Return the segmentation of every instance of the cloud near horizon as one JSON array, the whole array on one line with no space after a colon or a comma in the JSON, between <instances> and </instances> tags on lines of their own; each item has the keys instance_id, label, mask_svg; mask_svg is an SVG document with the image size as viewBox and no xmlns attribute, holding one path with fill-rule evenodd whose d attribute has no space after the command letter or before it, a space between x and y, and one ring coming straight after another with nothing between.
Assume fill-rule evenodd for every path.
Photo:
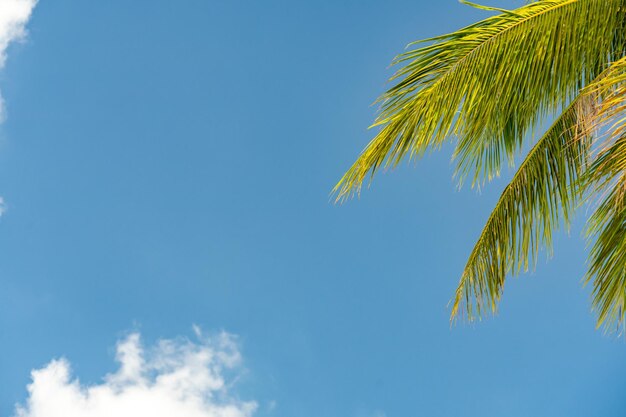
<instances>
[{"instance_id":1,"label":"cloud near horizon","mask_svg":"<svg viewBox=\"0 0 626 417\"><path fill-rule=\"evenodd\" d=\"M0 0L0 70L4 67L7 57L7 49L12 42L23 40L27 35L26 25L38 0ZM6 115L4 101L0 93L0 123L4 120Z\"/></svg>"},{"instance_id":2,"label":"cloud near horizon","mask_svg":"<svg viewBox=\"0 0 626 417\"><path fill-rule=\"evenodd\" d=\"M210 338L204 338L196 331L200 342L195 343L186 339L162 340L149 350L143 347L138 333L134 333L118 343L116 357L119 367L117 371L104 377L101 383L94 385L87 385L72 377L69 362L65 359L54 360L41 369L32 371L32 382L28 387L29 395L25 404L16 406L15 417L135 417L139 416L162 417L182 416L189 417L250 417L258 407L255 401L240 401L232 393L232 384L227 381L225 374L241 369L241 356L233 336L226 333Z\"/></svg>"}]
</instances>

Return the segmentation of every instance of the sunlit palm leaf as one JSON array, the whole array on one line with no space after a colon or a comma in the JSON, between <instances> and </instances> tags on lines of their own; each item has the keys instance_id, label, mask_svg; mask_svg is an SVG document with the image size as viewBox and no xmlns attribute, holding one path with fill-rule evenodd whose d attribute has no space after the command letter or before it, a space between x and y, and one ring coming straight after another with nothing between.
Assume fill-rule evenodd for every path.
<instances>
[{"instance_id":1,"label":"sunlit palm leaf","mask_svg":"<svg viewBox=\"0 0 626 417\"><path fill-rule=\"evenodd\" d=\"M456 292L452 312L453 319L462 310L462 304L469 318L480 316L484 309L495 311L507 274L517 273L535 263L539 248L543 246L552 249L552 233L562 222L568 225L572 213L578 204L586 187L593 184L597 189L626 167L626 150L610 146L596 159L592 169L586 172L592 135L602 130L606 124L618 119L617 115L623 114L626 107L623 97L626 92L626 58L622 58L611 65L587 86L547 131L530 152L501 196L470 256ZM612 124L605 136L620 136L624 133L622 123ZM625 166L616 166L621 161Z\"/></svg>"},{"instance_id":2,"label":"sunlit palm leaf","mask_svg":"<svg viewBox=\"0 0 626 417\"><path fill-rule=\"evenodd\" d=\"M610 188L608 195L589 220L588 233L596 238L590 253L590 265L586 278L586 282L593 281L593 305L598 314L598 326L604 325L607 330L614 330L624 323L624 309L626 305L626 177L621 173Z\"/></svg>"},{"instance_id":3,"label":"sunlit palm leaf","mask_svg":"<svg viewBox=\"0 0 626 417\"><path fill-rule=\"evenodd\" d=\"M460 181L469 176L479 185L499 174L503 161L511 163L528 136L546 117L560 112L560 116L536 143L501 196L469 258L454 298L452 318L465 312L470 319L496 309L507 275L516 274L535 264L540 247L551 249L553 231L563 224L568 225L573 212L585 195L601 201L589 220L587 232L593 243L586 280L593 283L593 305L598 313L598 324L611 328L624 324L626 301L626 56L626 0L539 0L513 11L477 5L461 0L478 8L501 13L456 32L427 40L427 45L400 55L393 63L403 66L392 79L397 84L381 97L382 110L375 124L381 130L334 189L339 201L361 190L363 182L380 168L394 166L406 157L420 156L428 149L438 148L450 136L458 138L455 150Z\"/></svg>"},{"instance_id":4,"label":"sunlit palm leaf","mask_svg":"<svg viewBox=\"0 0 626 417\"><path fill-rule=\"evenodd\" d=\"M430 39L431 44L402 54L393 63L404 65L393 78L398 83L381 97L382 111L375 124L381 126L381 130L335 187L338 199L344 199L360 189L368 174L372 175L382 166L394 166L406 156L419 156L429 147L438 147L452 133L460 138L455 154L459 161L460 179L473 172L474 180L498 175L503 159L512 160L526 133L546 115L556 110L571 100L582 86L595 77L608 59L622 50L623 0L561 0L533 2L519 9L494 16L451 34Z\"/></svg>"},{"instance_id":5,"label":"sunlit palm leaf","mask_svg":"<svg viewBox=\"0 0 626 417\"><path fill-rule=\"evenodd\" d=\"M593 97L587 95L579 97L568 107L531 150L513 178L503 192L488 220L470 256L457 289L452 310L452 318L464 310L470 320L486 311L495 311L502 292L506 276L511 273L517 273L535 263L540 247L552 248L552 233L562 222L569 223L571 215L580 199L582 190L574 186L584 172L587 162L592 131L586 115L593 111Z\"/></svg>"},{"instance_id":6,"label":"sunlit palm leaf","mask_svg":"<svg viewBox=\"0 0 626 417\"><path fill-rule=\"evenodd\" d=\"M589 194L592 199L601 198L601 202L588 221L587 234L593 242L590 254L590 263L585 282L593 282L593 305L598 314L598 326L604 325L607 330L614 330L624 324L624 318L626 302L626 57L612 65L607 76L589 86L586 90L603 97L597 113L592 120L597 130L602 130L602 135L597 140L597 155L585 175L586 186L591 188Z\"/></svg>"}]
</instances>

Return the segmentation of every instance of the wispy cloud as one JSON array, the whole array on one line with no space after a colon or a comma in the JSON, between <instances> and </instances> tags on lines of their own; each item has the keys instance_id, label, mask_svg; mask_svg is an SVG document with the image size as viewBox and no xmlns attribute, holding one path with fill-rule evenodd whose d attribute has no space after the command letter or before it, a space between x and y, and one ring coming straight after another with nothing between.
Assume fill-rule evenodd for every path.
<instances>
[{"instance_id":1,"label":"wispy cloud","mask_svg":"<svg viewBox=\"0 0 626 417\"><path fill-rule=\"evenodd\" d=\"M0 0L0 69L4 67L7 56L7 49L12 42L24 40L26 34L26 25L30 18L33 10L38 0ZM4 101L0 95L0 122L5 118L5 110Z\"/></svg>"},{"instance_id":2,"label":"wispy cloud","mask_svg":"<svg viewBox=\"0 0 626 417\"><path fill-rule=\"evenodd\" d=\"M116 358L120 365L117 371L104 377L103 382L95 385L85 385L71 375L70 364L66 359L54 360L43 368L32 372L32 382L28 387L29 396L25 404L17 406L15 417L135 417L139 416L162 417L182 416L189 417L250 417L257 407L256 403L238 400L232 392L232 384L225 378L226 373L241 370L241 355L232 336L224 333L212 338L201 337L201 342L193 342L186 339L162 340L149 350L142 346L139 334L135 333L118 343Z\"/></svg>"},{"instance_id":3,"label":"wispy cloud","mask_svg":"<svg viewBox=\"0 0 626 417\"><path fill-rule=\"evenodd\" d=\"M0 217L6 212L7 208L7 206L5 202L3 197L0 196Z\"/></svg>"}]
</instances>

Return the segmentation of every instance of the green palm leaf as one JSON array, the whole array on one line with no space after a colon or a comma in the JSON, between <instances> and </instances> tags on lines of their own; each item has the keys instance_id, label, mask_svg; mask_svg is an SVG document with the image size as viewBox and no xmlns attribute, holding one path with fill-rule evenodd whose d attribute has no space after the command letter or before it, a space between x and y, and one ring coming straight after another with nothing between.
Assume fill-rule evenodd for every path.
<instances>
[{"instance_id":1,"label":"green palm leaf","mask_svg":"<svg viewBox=\"0 0 626 417\"><path fill-rule=\"evenodd\" d=\"M460 138L454 155L458 158L460 180L473 172L474 180L491 178L499 173L503 159L511 163L525 136L545 115L555 111L575 97L579 89L599 73L607 59L623 47L623 0L559 0L534 2L512 12L499 14L453 33L427 40L432 44L401 54L393 63L404 65L392 79L398 83L381 97L382 110L374 126L381 126L381 130L334 188L339 201L359 191L366 177L373 174L382 166L395 166L406 156L420 156L430 147L438 148L451 134Z\"/></svg>"},{"instance_id":2,"label":"green palm leaf","mask_svg":"<svg viewBox=\"0 0 626 417\"><path fill-rule=\"evenodd\" d=\"M392 78L396 84L381 97L382 110L374 125L380 127L379 132L334 188L338 202L359 192L366 177L372 177L380 167L393 167L404 159L422 156L426 150L439 148L449 136L457 138L454 154L460 182L470 176L473 184L481 184L499 174L504 162L512 163L528 136L549 116L561 112L552 125L535 144L502 194L469 257L454 298L452 319L465 312L470 319L496 309L507 275L516 274L535 265L540 248L545 247L551 251L553 231L563 224L568 225L574 211L586 197L601 200L588 222L587 232L592 244L586 282L593 282L593 306L598 312L598 324L609 328L624 324L626 297L626 0L539 0L513 11L477 5L461 0L474 7L500 13L456 32L426 40L427 44L398 56L393 64L402 66Z\"/></svg>"},{"instance_id":3,"label":"green palm leaf","mask_svg":"<svg viewBox=\"0 0 626 417\"><path fill-rule=\"evenodd\" d=\"M602 203L594 213L590 219L587 232L596 238L590 253L590 265L586 278L586 282L593 281L593 305L598 314L598 326L604 325L607 330L613 330L620 327L624 322L624 317L626 302L626 178L622 172L616 180L612 187L608 190L608 194Z\"/></svg>"},{"instance_id":4,"label":"green palm leaf","mask_svg":"<svg viewBox=\"0 0 626 417\"><path fill-rule=\"evenodd\" d=\"M552 232L562 223L569 224L572 213L580 202L584 191L590 186L601 188L626 169L626 141L605 140L611 144L595 159L591 169L587 170L591 143L594 133L603 130L604 125L616 120L616 116L626 110L626 103L623 99L626 88L626 58L622 58L610 66L586 87L538 141L502 194L469 258L455 295L452 311L452 319L462 310L463 303L469 319L481 315L486 305L488 310L495 311L502 292L506 276L511 273L516 274L535 264L540 246L552 249ZM604 132L607 138L626 135L623 124L618 122Z\"/></svg>"},{"instance_id":5,"label":"green palm leaf","mask_svg":"<svg viewBox=\"0 0 626 417\"><path fill-rule=\"evenodd\" d=\"M614 330L623 325L626 303L626 58L622 58L611 66L607 76L589 86L586 90L602 97L598 112L592 119L596 129L603 130L602 136L597 139L597 156L584 176L585 186L590 189L590 198L598 198L602 200L590 218L587 225L587 234L593 243L590 252L590 265L584 281L593 283L593 305L598 314L598 326L604 325L606 330Z\"/></svg>"},{"instance_id":6,"label":"green palm leaf","mask_svg":"<svg viewBox=\"0 0 626 417\"><path fill-rule=\"evenodd\" d=\"M452 318L456 317L460 310L465 310L469 319L480 316L485 309L495 312L506 277L510 272L517 273L535 263L540 247L545 246L550 249L552 245L552 234L562 221L569 225L570 217L581 197L581 190L574 186L584 171L587 164L592 130L586 116L593 110L593 99L587 95L581 95L562 114L535 145L503 192L488 220L469 258L455 295L452 311Z\"/></svg>"}]
</instances>

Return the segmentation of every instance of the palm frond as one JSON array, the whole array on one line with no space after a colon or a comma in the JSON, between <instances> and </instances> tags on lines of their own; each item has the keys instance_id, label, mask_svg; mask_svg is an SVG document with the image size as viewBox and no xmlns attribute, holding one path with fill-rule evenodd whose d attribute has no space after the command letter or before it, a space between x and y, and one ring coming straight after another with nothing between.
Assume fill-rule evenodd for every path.
<instances>
[{"instance_id":1,"label":"palm frond","mask_svg":"<svg viewBox=\"0 0 626 417\"><path fill-rule=\"evenodd\" d=\"M595 77L608 59L624 46L622 26L624 0L539 0L510 12L506 11L453 33L429 39L430 44L404 53L394 60L394 65L404 65L391 80L398 82L380 98L382 110L374 125L382 128L334 188L338 201L359 192L366 178L375 174L379 168L395 166L405 157L421 156L427 148L437 148L452 134L460 138L455 153L459 163L458 173L460 180L473 173L474 181L483 181L499 174L503 160L512 161L525 136L545 115L556 111L575 97L579 89Z\"/></svg>"},{"instance_id":2,"label":"palm frond","mask_svg":"<svg viewBox=\"0 0 626 417\"><path fill-rule=\"evenodd\" d=\"M592 304L598 315L597 325L611 331L619 328L624 324L626 301L626 58L622 58L611 66L606 77L588 86L586 90L602 97L598 112L592 119L596 129L604 130L602 137L597 139L598 145L594 151L597 155L584 176L585 186L590 189L589 194L590 198L598 197L602 200L588 221L586 230L588 238L593 242L589 256L590 265L585 278L586 283L593 282L593 295Z\"/></svg>"},{"instance_id":3,"label":"palm frond","mask_svg":"<svg viewBox=\"0 0 626 417\"><path fill-rule=\"evenodd\" d=\"M587 283L593 280L593 296L592 303L598 315L597 326L604 326L606 330L612 331L623 325L626 303L626 176L623 171L617 177L601 205L597 208L589 220L587 229L587 233L595 238L590 254L590 265L585 279Z\"/></svg>"},{"instance_id":4,"label":"palm frond","mask_svg":"<svg viewBox=\"0 0 626 417\"><path fill-rule=\"evenodd\" d=\"M481 316L485 310L495 312L501 295L506 276L511 273L515 274L535 264L539 249L544 246L551 250L553 231L563 222L567 224L581 196L581 190L574 186L587 166L590 142L592 133L587 115L593 111L593 96L581 95L571 104L544 134L531 150L512 179L503 192L489 218L467 262L455 294L451 318L456 318L459 313L464 311L470 320Z\"/></svg>"},{"instance_id":5,"label":"palm frond","mask_svg":"<svg viewBox=\"0 0 626 417\"><path fill-rule=\"evenodd\" d=\"M603 130L606 137L625 134L622 123L613 124L608 130L603 126L614 121L626 108L625 96L626 90L626 58L622 58L607 67L577 97L536 144L502 194L468 260L455 295L452 313L453 319L458 315L463 304L470 320L475 315L480 316L485 309L495 311L502 292L505 278L511 273L516 274L535 265L539 248L546 247L550 252L552 247L552 232L562 224L568 225L572 214L588 188L602 188L626 167L626 141L617 143L625 145L623 149L612 143L595 158L590 169L589 164L592 139L598 140L597 133Z\"/></svg>"}]
</instances>

